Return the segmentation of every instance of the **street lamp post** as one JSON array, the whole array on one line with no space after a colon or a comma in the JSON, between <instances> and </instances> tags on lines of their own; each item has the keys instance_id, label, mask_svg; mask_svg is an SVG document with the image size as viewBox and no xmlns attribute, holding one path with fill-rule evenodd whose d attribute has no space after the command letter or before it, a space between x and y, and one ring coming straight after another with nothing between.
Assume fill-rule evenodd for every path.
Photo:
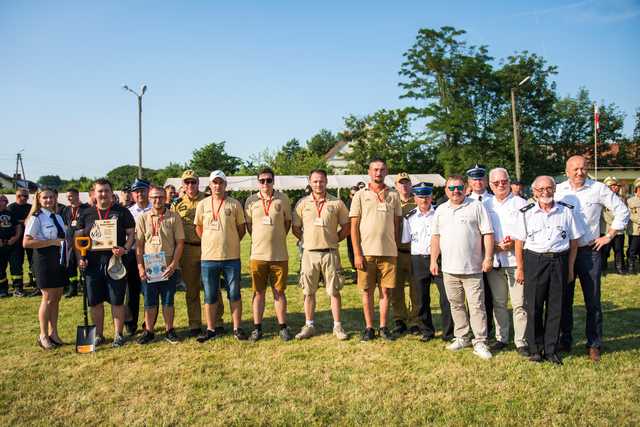
<instances>
[{"instance_id":1,"label":"street lamp post","mask_svg":"<svg viewBox=\"0 0 640 427\"><path fill-rule=\"evenodd\" d=\"M520 154L519 148L518 133L518 128L516 114L516 108L515 93L518 88L529 80L531 76L527 76L515 87L511 87L511 101L512 113L513 131L514 143L515 165L516 180L521 181Z\"/></svg>"},{"instance_id":2,"label":"street lamp post","mask_svg":"<svg viewBox=\"0 0 640 427\"><path fill-rule=\"evenodd\" d=\"M143 85L139 93L131 89L130 89L126 84L122 86L123 89L132 93L137 97L138 105L138 162L138 178L142 180L142 96L146 93L147 89L147 85Z\"/></svg>"}]
</instances>

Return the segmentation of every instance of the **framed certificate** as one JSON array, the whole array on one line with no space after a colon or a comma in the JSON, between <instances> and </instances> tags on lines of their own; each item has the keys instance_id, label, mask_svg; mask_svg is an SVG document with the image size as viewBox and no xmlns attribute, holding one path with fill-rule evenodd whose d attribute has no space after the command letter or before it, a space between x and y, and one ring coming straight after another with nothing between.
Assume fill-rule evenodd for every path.
<instances>
[{"instance_id":1,"label":"framed certificate","mask_svg":"<svg viewBox=\"0 0 640 427\"><path fill-rule=\"evenodd\" d=\"M147 283L152 283L162 281L168 280L162 277L167 268L165 254L163 250L158 253L150 254L144 254L143 257L145 267L145 271L147 275Z\"/></svg>"},{"instance_id":2,"label":"framed certificate","mask_svg":"<svg viewBox=\"0 0 640 427\"><path fill-rule=\"evenodd\" d=\"M90 232L91 244L91 251L110 251L113 247L117 246L117 219L106 219L104 220L95 220Z\"/></svg>"}]
</instances>

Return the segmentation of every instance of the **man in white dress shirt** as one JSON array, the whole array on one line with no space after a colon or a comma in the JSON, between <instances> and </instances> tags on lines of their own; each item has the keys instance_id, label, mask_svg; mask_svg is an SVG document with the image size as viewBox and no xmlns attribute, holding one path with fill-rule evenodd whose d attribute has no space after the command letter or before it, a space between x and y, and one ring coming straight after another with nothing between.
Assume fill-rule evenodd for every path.
<instances>
[{"instance_id":1,"label":"man in white dress shirt","mask_svg":"<svg viewBox=\"0 0 640 427\"><path fill-rule=\"evenodd\" d=\"M583 156L573 156L566 161L566 171L568 180L558 185L554 198L575 207L574 213L584 229L584 233L578 242L578 251L575 264L575 274L580 280L587 312L586 327L587 348L590 359L595 362L600 361L600 349L602 345L603 317L601 303L601 248L612 240L618 230L624 230L629 219L629 211L622 200L613 193L606 185L588 178L587 173L587 162ZM570 351L572 343L573 304L575 281L570 281L566 287L563 302L560 342L560 351ZM611 226L604 236L600 237L600 218L604 206L612 212L614 216Z\"/></svg>"}]
</instances>

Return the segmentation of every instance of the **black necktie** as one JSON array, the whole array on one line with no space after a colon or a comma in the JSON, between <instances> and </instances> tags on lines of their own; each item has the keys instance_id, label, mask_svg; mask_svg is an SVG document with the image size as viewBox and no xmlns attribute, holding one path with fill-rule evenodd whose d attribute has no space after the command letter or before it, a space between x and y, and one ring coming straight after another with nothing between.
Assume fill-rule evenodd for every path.
<instances>
[{"instance_id":1,"label":"black necktie","mask_svg":"<svg viewBox=\"0 0 640 427\"><path fill-rule=\"evenodd\" d=\"M64 230L58 221L55 214L51 212L50 216L57 230L57 234L59 239L63 239L65 238L65 234Z\"/></svg>"},{"instance_id":2,"label":"black necktie","mask_svg":"<svg viewBox=\"0 0 640 427\"><path fill-rule=\"evenodd\" d=\"M479 201L482 201L482 197L481 194L479 197Z\"/></svg>"}]
</instances>

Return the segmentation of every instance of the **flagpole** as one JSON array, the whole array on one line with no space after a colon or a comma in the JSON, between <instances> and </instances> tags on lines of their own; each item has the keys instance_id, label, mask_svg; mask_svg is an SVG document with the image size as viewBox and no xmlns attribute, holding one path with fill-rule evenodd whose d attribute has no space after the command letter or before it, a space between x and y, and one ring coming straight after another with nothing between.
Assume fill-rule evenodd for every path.
<instances>
[{"instance_id":1,"label":"flagpole","mask_svg":"<svg viewBox=\"0 0 640 427\"><path fill-rule=\"evenodd\" d=\"M594 103L594 127L593 125L594 131L594 158L595 176L595 180L598 181L598 157L597 136L599 123L598 110L597 103Z\"/></svg>"}]
</instances>

